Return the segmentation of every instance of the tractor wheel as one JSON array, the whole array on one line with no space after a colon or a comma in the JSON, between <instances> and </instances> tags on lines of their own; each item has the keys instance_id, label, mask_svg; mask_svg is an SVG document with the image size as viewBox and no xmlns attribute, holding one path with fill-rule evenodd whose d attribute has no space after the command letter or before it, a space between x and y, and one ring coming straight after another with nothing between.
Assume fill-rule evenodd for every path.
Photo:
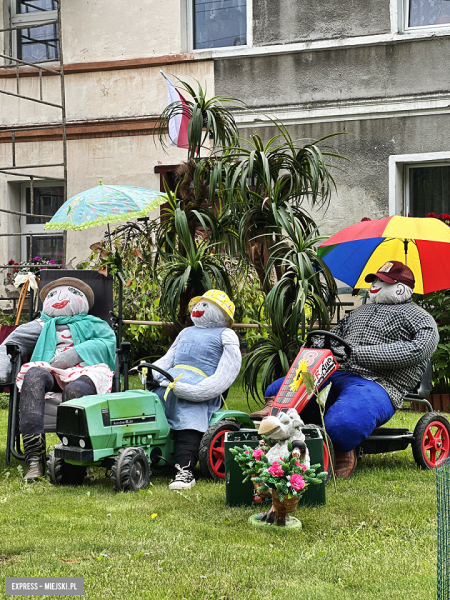
<instances>
[{"instance_id":1,"label":"tractor wheel","mask_svg":"<svg viewBox=\"0 0 450 600\"><path fill-rule=\"evenodd\" d=\"M115 491L138 491L147 487L151 475L149 458L142 448L130 447L121 450L115 459L111 471L111 478L113 482L113 487Z\"/></svg>"},{"instance_id":2,"label":"tractor wheel","mask_svg":"<svg viewBox=\"0 0 450 600\"><path fill-rule=\"evenodd\" d=\"M199 455L199 462L202 475L217 481L225 479L224 445L225 433L232 431L238 431L240 428L239 424L234 421L228 420L221 420L210 426L203 436L200 446Z\"/></svg>"},{"instance_id":3,"label":"tractor wheel","mask_svg":"<svg viewBox=\"0 0 450 600\"><path fill-rule=\"evenodd\" d=\"M425 470L433 469L443 464L450 454L450 422L441 414L433 412L428 413L421 417L414 430L412 445L413 456L418 466Z\"/></svg>"},{"instance_id":4,"label":"tractor wheel","mask_svg":"<svg viewBox=\"0 0 450 600\"><path fill-rule=\"evenodd\" d=\"M332 477L332 465L334 468L335 460L334 449L333 444L329 436L325 432L321 426L308 424L304 427L311 428L315 428L320 431L323 439L324 470L327 474L325 480L325 484L329 484L328 483ZM328 443L328 447L324 437L326 436Z\"/></svg>"},{"instance_id":5,"label":"tractor wheel","mask_svg":"<svg viewBox=\"0 0 450 600\"><path fill-rule=\"evenodd\" d=\"M47 472L51 484L58 485L72 485L77 486L83 484L85 478L87 474L87 466L75 465L65 462L65 460L61 458L55 458L54 451L51 450L47 464Z\"/></svg>"}]
</instances>

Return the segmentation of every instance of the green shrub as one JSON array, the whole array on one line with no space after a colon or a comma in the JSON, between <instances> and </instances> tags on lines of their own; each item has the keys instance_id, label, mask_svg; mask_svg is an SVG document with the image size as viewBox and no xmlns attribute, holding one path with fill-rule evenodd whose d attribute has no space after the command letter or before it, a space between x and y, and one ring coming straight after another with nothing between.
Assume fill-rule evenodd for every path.
<instances>
[{"instance_id":1,"label":"green shrub","mask_svg":"<svg viewBox=\"0 0 450 600\"><path fill-rule=\"evenodd\" d=\"M433 376L432 393L450 393L450 290L443 290L421 296L417 294L414 298L415 302L423 308L433 316L437 324L440 338L438 346L432 357Z\"/></svg>"}]
</instances>

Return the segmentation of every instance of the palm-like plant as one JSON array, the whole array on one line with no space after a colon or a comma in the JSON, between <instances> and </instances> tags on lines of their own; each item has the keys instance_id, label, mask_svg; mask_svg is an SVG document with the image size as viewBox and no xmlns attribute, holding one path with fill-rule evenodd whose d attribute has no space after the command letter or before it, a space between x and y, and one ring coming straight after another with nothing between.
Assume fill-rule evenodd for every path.
<instances>
[{"instance_id":1,"label":"palm-like plant","mask_svg":"<svg viewBox=\"0 0 450 600\"><path fill-rule=\"evenodd\" d=\"M264 339L257 342L247 359L245 377L247 388L253 396L258 395L257 378L262 369L262 387L276 377L286 373L290 363L296 354L307 327L317 320L322 327L327 328L335 297L335 282L325 264L317 257L315 246L320 239L316 225L305 209L306 202L319 207L327 205L335 184L327 161L343 158L326 145L327 138L305 143L293 140L283 123L274 122L278 134L265 143L260 136L254 135L251 140L239 140L235 120L229 108L239 106L238 100L216 96L208 100L205 92L198 82L198 91L179 79L179 87L192 97L188 101L171 103L162 113L157 126L160 143L165 146L165 135L170 118L182 114L189 118L188 137L189 142L188 159L180 171L179 188L171 195L168 190L169 204L164 220L155 228L158 251L154 265L163 283L161 306L165 305L173 320L183 324L187 321L187 306L190 298L214 286L221 287L231 295L228 275L220 260L219 248L234 253L239 249L239 260L254 265L266 296L264 307L271 324ZM200 158L201 151L211 133L214 148L207 157ZM196 236L201 227L203 238L199 241ZM310 322L306 323L306 309L310 314Z\"/></svg>"},{"instance_id":2,"label":"palm-like plant","mask_svg":"<svg viewBox=\"0 0 450 600\"><path fill-rule=\"evenodd\" d=\"M207 99L206 92L197 80L197 92L186 82L177 78L179 86L183 91L190 95L191 99L187 99L174 102L167 106L161 114L155 126L159 140L163 148L167 146L166 139L169 122L174 116L184 116L189 119L188 132L188 159L200 157L201 148L205 148L210 151L209 142L205 144L211 134L215 148L221 148L229 146L234 147L239 144L237 127L233 115L228 108L224 108L224 104L235 106L244 106L244 103L232 98L217 96Z\"/></svg>"},{"instance_id":3,"label":"palm-like plant","mask_svg":"<svg viewBox=\"0 0 450 600\"><path fill-rule=\"evenodd\" d=\"M219 250L220 244L209 244L207 238L192 238L186 213L178 206L174 212L174 227L176 234L176 243L167 232L165 248L160 247L155 256L154 267L161 280L161 306L165 307L173 321L181 326L185 326L189 318L188 305L191 298L198 295L202 295L207 290L217 287L226 291L231 297L232 293L229 275L216 254Z\"/></svg>"},{"instance_id":4,"label":"palm-like plant","mask_svg":"<svg viewBox=\"0 0 450 600\"><path fill-rule=\"evenodd\" d=\"M271 288L266 276L265 257L272 246L281 241L281 230L274 215L279 207L291 206L297 220L306 229L312 221L304 209L306 200L311 205L325 206L329 202L335 183L326 160L330 158L343 158L323 143L330 135L314 142L303 143L294 141L283 124L274 121L279 133L264 144L260 136L254 135L251 140L244 140L240 146L228 148L224 151L199 160L194 179L194 187L204 186L209 189L209 202L219 196L233 214L239 232L240 252L254 265L266 293ZM274 266L278 280L282 274L275 260Z\"/></svg>"},{"instance_id":5,"label":"palm-like plant","mask_svg":"<svg viewBox=\"0 0 450 600\"><path fill-rule=\"evenodd\" d=\"M251 350L247 358L244 374L244 384L254 399L259 395L257 374L261 371L261 390L265 389L273 380L287 373L289 367L303 342L307 330L317 320L324 329L329 328L330 316L334 310L336 291L336 284L327 266L317 255L316 245L323 238L312 221L305 226L304 221L297 218L293 206L273 208L272 213L278 231L282 231L281 240L272 246L266 266L266 278L273 274L276 266L282 274L271 288L265 299L264 307L272 325L272 329L267 337L260 340ZM306 318L308 312L308 323Z\"/></svg>"}]
</instances>

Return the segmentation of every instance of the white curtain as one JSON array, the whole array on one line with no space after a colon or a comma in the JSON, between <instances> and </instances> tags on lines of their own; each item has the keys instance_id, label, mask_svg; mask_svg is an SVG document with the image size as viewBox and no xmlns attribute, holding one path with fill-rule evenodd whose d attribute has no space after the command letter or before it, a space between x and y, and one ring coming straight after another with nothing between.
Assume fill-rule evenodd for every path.
<instances>
[{"instance_id":1,"label":"white curtain","mask_svg":"<svg viewBox=\"0 0 450 600\"><path fill-rule=\"evenodd\" d=\"M450 22L450 2L447 0L410 0L409 26L414 27L439 24L439 20L448 15Z\"/></svg>"}]
</instances>

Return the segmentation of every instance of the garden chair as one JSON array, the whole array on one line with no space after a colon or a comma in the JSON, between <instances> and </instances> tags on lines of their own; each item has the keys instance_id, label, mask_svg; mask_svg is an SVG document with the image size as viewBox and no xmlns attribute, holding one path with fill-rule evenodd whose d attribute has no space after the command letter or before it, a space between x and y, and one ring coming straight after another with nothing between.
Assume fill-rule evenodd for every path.
<instances>
[{"instance_id":1,"label":"garden chair","mask_svg":"<svg viewBox=\"0 0 450 600\"><path fill-rule=\"evenodd\" d=\"M118 314L113 314L113 277L105 276L96 271L86 270L54 270L47 269L40 272L40 289L50 282L61 277L73 277L84 281L94 290L95 302L89 313L106 321L116 332L116 366L113 383L113 393L121 390L121 376L123 374L124 390L128 390L128 377L130 344L122 341L122 299L123 279L119 276L119 287ZM6 463L10 464L11 455L20 461L25 459L20 445L19 420L19 394L15 381L23 361L19 347L13 344L7 344L7 351L11 358L11 382L2 384L3 388L9 386L10 391L6 454ZM56 416L59 402L55 400L48 400L46 404L44 422L45 432L56 432ZM29 321L36 317L33 312L33 290L31 290L29 304ZM37 310L40 311L43 303L39 300Z\"/></svg>"}]
</instances>

